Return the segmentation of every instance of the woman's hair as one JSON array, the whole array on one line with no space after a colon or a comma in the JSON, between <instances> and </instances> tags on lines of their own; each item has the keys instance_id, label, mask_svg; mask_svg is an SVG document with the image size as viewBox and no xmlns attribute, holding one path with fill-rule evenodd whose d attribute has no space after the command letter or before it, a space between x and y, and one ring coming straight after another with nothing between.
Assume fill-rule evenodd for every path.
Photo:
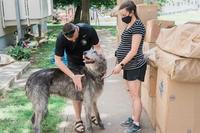
<instances>
[{"instance_id":1,"label":"woman's hair","mask_svg":"<svg viewBox=\"0 0 200 133\"><path fill-rule=\"evenodd\" d=\"M124 9L124 8L130 13L134 12L135 17L138 19L139 19L137 12L137 10L136 6L134 2L130 0L126 0L120 5L119 10Z\"/></svg>"}]
</instances>

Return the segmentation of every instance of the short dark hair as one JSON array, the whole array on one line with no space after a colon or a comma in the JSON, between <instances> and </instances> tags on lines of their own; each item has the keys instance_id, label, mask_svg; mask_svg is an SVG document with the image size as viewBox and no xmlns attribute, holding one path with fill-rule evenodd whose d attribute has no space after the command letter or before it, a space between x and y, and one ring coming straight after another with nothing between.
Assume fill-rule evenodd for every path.
<instances>
[{"instance_id":1,"label":"short dark hair","mask_svg":"<svg viewBox=\"0 0 200 133\"><path fill-rule=\"evenodd\" d=\"M130 14L133 10L134 12L134 14L137 19L139 19L137 12L137 8L135 3L131 0L126 0L120 5L119 10L124 9L125 8Z\"/></svg>"},{"instance_id":2,"label":"short dark hair","mask_svg":"<svg viewBox=\"0 0 200 133\"><path fill-rule=\"evenodd\" d=\"M71 38L73 35L75 31L76 27L73 23L66 23L63 27L63 32L67 37Z\"/></svg>"}]
</instances>

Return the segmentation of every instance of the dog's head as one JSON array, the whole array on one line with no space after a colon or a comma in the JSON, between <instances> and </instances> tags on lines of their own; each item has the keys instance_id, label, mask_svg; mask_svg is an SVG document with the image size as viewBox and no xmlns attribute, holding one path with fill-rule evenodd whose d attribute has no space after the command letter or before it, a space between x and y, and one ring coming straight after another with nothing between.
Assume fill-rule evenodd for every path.
<instances>
[{"instance_id":1,"label":"dog's head","mask_svg":"<svg viewBox=\"0 0 200 133\"><path fill-rule=\"evenodd\" d=\"M89 49L91 50L85 51L83 54L83 58L85 63L85 67L86 66L88 70L95 74L100 75L102 75L103 76L106 72L107 67L106 60L104 56L105 55L99 54L93 49Z\"/></svg>"}]
</instances>

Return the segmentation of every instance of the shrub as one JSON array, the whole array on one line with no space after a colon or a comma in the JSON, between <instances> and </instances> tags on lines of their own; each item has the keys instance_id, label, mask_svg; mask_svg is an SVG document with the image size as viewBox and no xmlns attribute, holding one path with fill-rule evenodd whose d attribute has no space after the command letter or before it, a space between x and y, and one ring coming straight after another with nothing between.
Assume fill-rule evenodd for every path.
<instances>
[{"instance_id":1,"label":"shrub","mask_svg":"<svg viewBox=\"0 0 200 133\"><path fill-rule=\"evenodd\" d=\"M31 56L31 50L26 48L24 48L20 46L14 46L16 47L12 47L7 50L7 54L14 58L14 59L19 60L29 60Z\"/></svg>"}]
</instances>

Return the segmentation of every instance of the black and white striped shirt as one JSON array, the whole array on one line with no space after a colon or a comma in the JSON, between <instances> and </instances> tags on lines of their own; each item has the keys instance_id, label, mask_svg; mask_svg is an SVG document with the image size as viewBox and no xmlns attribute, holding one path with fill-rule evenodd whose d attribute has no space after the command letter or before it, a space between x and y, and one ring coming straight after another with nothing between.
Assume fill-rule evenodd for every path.
<instances>
[{"instance_id":1,"label":"black and white striped shirt","mask_svg":"<svg viewBox=\"0 0 200 133\"><path fill-rule=\"evenodd\" d=\"M121 36L121 41L119 46L116 52L116 55L118 62L121 62L126 56L131 49L132 43L132 36L135 34L141 34L142 36L142 38L136 55L125 65L124 69L126 70L130 70L139 68L145 64L146 62L145 58L144 57L143 51L142 51L144 39L145 33L145 29L143 23L142 24L141 20L137 19L134 23L130 28L124 30Z\"/></svg>"}]
</instances>

